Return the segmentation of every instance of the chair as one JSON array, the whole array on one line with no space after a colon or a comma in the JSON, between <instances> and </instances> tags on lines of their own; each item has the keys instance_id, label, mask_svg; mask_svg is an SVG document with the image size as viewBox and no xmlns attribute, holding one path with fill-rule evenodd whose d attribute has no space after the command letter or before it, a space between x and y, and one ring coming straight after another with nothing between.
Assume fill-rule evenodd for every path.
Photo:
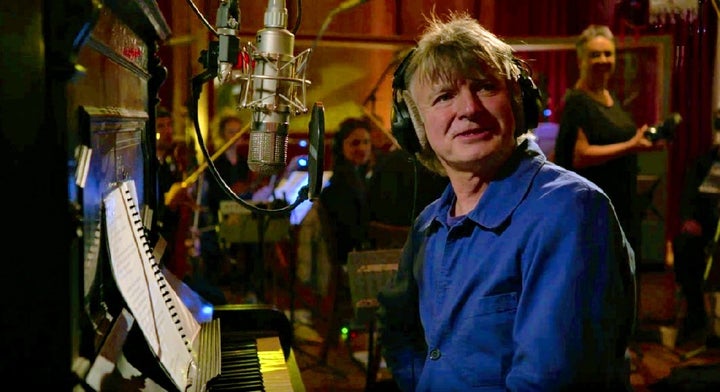
<instances>
[{"instance_id":1,"label":"chair","mask_svg":"<svg viewBox=\"0 0 720 392\"><path fill-rule=\"evenodd\" d=\"M375 221L371 221L369 225L368 236L375 249L395 249L402 248L408 236L410 228L409 226L404 226L392 225Z\"/></svg>"},{"instance_id":2,"label":"chair","mask_svg":"<svg viewBox=\"0 0 720 392\"><path fill-rule=\"evenodd\" d=\"M366 391L372 390L375 385L382 357L380 347L377 343L375 334L376 322L375 314L378 308L377 295L381 289L391 281L397 271L398 265L402 252L402 247L392 249L381 249L350 252L348 256L348 262L347 266L352 299L356 321L367 325L368 337L368 360L366 366Z\"/></svg>"},{"instance_id":3,"label":"chair","mask_svg":"<svg viewBox=\"0 0 720 392\"><path fill-rule=\"evenodd\" d=\"M338 295L341 282L348 280L343 266L336 262L336 256L334 236L325 210L320 201L315 201L301 224L298 232L297 259L291 285L293 292L291 303L291 318L294 322L293 311L296 299L304 305L309 307L312 313L313 325L322 332L323 337L317 357L300 349L297 351L313 358L317 362L309 367L319 367L341 378L346 378L345 374L327 364L327 357L332 344L337 343L341 321L338 306L341 299Z\"/></svg>"}]
</instances>

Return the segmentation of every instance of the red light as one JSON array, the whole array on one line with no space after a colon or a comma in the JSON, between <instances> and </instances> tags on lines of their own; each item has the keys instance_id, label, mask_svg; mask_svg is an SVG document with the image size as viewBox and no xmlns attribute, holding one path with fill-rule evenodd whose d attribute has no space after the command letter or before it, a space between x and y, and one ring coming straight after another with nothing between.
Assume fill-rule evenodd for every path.
<instances>
[{"instance_id":1,"label":"red light","mask_svg":"<svg viewBox=\"0 0 720 392\"><path fill-rule=\"evenodd\" d=\"M247 51L241 50L238 54L237 58L237 62L234 69L238 69L243 71L243 72L247 73L254 68L255 62Z\"/></svg>"}]
</instances>

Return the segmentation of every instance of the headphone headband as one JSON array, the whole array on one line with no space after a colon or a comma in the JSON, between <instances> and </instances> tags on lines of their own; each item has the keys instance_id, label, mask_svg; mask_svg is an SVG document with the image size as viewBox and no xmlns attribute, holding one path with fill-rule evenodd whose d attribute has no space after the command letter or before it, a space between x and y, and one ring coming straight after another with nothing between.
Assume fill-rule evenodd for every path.
<instances>
[{"instance_id":1,"label":"headphone headband","mask_svg":"<svg viewBox=\"0 0 720 392\"><path fill-rule=\"evenodd\" d=\"M394 72L393 77L392 86L393 90L405 90L406 88L404 79L404 75L410 61L416 49L414 46L405 56L399 64Z\"/></svg>"}]
</instances>

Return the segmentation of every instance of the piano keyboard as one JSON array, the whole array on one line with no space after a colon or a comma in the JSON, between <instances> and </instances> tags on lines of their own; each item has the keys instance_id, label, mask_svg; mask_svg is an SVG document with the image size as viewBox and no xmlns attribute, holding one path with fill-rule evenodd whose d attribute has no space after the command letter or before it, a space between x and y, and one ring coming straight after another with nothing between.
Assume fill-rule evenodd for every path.
<instances>
[{"instance_id":1,"label":"piano keyboard","mask_svg":"<svg viewBox=\"0 0 720 392\"><path fill-rule=\"evenodd\" d=\"M198 365L197 374L197 382L189 392L203 392L208 381L218 376L220 372L221 364L221 338L220 319L214 319L202 324L200 331L196 340L197 345L194 349L195 359Z\"/></svg>"},{"instance_id":2,"label":"piano keyboard","mask_svg":"<svg viewBox=\"0 0 720 392\"><path fill-rule=\"evenodd\" d=\"M207 391L212 392L231 391L235 392L256 391L266 391L270 392L279 391L293 391L294 389L279 338L274 336L256 338L249 336L247 332L239 332L229 331L222 334L221 357L220 375L209 382L207 386Z\"/></svg>"}]
</instances>

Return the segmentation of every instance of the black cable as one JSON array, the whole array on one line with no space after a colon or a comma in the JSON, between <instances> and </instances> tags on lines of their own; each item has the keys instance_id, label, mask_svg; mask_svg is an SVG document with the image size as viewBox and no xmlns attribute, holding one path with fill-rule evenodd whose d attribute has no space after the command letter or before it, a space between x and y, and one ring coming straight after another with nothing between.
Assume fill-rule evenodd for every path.
<instances>
[{"instance_id":1,"label":"black cable","mask_svg":"<svg viewBox=\"0 0 720 392\"><path fill-rule=\"evenodd\" d=\"M413 225L416 214L418 194L418 183L419 179L418 168L418 161L416 157L411 154L410 159L413 165L413 175L414 179L413 184L413 189L412 206L410 220L410 227L414 226Z\"/></svg>"},{"instance_id":2,"label":"black cable","mask_svg":"<svg viewBox=\"0 0 720 392\"><path fill-rule=\"evenodd\" d=\"M187 0L187 2L191 8L201 21L208 29L211 32L216 36L218 36L218 34L214 27L210 24L204 16L199 10L192 0Z\"/></svg>"},{"instance_id":3,"label":"black cable","mask_svg":"<svg viewBox=\"0 0 720 392\"><path fill-rule=\"evenodd\" d=\"M301 23L302 15L302 0L297 0L296 2L297 6L296 13L296 19L295 24L292 30L292 35L296 35L297 32Z\"/></svg>"}]
</instances>

